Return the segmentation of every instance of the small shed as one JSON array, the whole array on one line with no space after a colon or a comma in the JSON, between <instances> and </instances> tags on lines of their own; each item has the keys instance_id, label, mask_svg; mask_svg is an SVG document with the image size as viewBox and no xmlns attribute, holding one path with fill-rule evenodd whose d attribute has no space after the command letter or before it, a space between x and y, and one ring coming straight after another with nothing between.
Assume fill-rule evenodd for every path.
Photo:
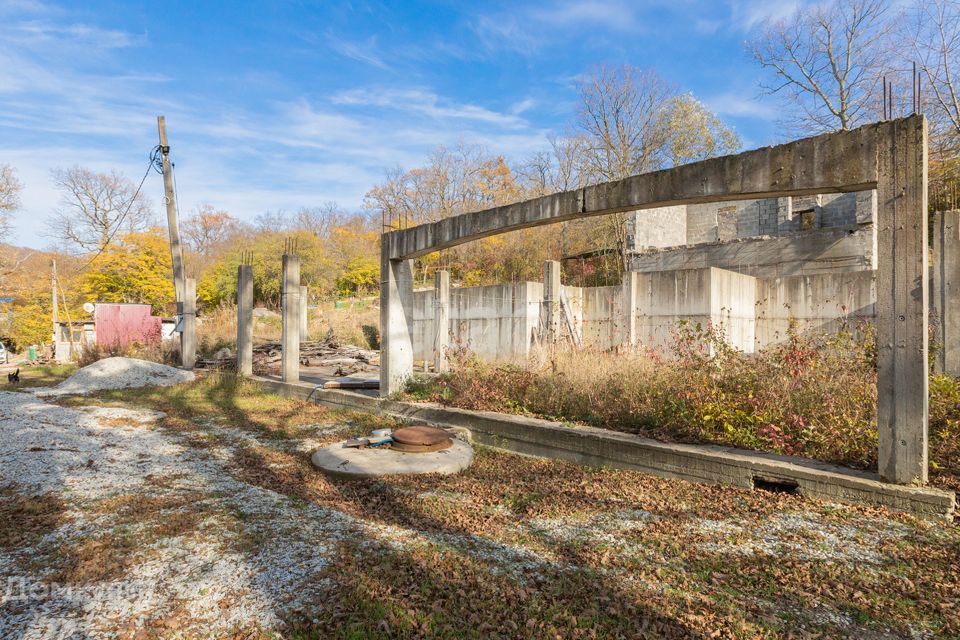
<instances>
[{"instance_id":1,"label":"small shed","mask_svg":"<svg viewBox=\"0 0 960 640\"><path fill-rule=\"evenodd\" d=\"M159 343L162 335L161 326L162 318L152 315L152 306L147 304L113 303L97 303L94 310L94 320L97 344L104 348L123 348L135 343L143 345Z\"/></svg>"},{"instance_id":2,"label":"small shed","mask_svg":"<svg viewBox=\"0 0 960 640\"><path fill-rule=\"evenodd\" d=\"M127 347L133 344L147 345L159 343L164 335L164 318L152 315L151 305L132 303L98 303L94 305L93 320L75 321L71 325L66 322L60 322L55 340L56 358L59 362L69 362L77 356L86 344L97 344L104 348L114 349ZM166 322L171 327L173 322Z\"/></svg>"}]
</instances>

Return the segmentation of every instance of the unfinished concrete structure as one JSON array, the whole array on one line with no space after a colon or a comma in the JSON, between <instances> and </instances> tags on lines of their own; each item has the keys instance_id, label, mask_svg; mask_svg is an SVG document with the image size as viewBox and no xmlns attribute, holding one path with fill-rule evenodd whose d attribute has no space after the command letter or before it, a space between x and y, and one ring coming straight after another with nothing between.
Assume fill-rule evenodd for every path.
<instances>
[{"instance_id":1,"label":"unfinished concrete structure","mask_svg":"<svg viewBox=\"0 0 960 640\"><path fill-rule=\"evenodd\" d=\"M253 372L252 366L253 348L253 272L252 265L242 263L238 268L237 301L237 369L239 374L243 376L251 376Z\"/></svg>"},{"instance_id":2,"label":"unfinished concrete structure","mask_svg":"<svg viewBox=\"0 0 960 640\"><path fill-rule=\"evenodd\" d=\"M534 346L557 342L602 349L629 348L640 344L649 348L669 348L679 321L720 329L729 344L749 354L786 339L791 322L800 332L833 333L841 321L856 329L860 321L874 320L875 271L839 272L765 279L714 267L641 273L627 271L620 286L582 287L561 284L551 300L548 282L557 266L549 261L545 267L544 282L525 282L474 287L418 290L413 293L412 337L414 361L441 362L442 351L455 343L488 360L524 360ZM440 308L447 309L444 318L436 315Z\"/></svg>"},{"instance_id":3,"label":"unfinished concrete structure","mask_svg":"<svg viewBox=\"0 0 960 640\"><path fill-rule=\"evenodd\" d=\"M281 378L283 382L295 382L299 380L300 370L300 333L301 321L300 312L301 296L300 273L300 256L285 254L282 257L282 286L281 290L282 334L281 341L282 345Z\"/></svg>"},{"instance_id":4,"label":"unfinished concrete structure","mask_svg":"<svg viewBox=\"0 0 960 640\"><path fill-rule=\"evenodd\" d=\"M934 213L933 225L932 260L932 310L935 315L934 334L937 344L934 365L936 371L960 377L960 210Z\"/></svg>"},{"instance_id":5,"label":"unfinished concrete structure","mask_svg":"<svg viewBox=\"0 0 960 640\"><path fill-rule=\"evenodd\" d=\"M871 260L876 262L876 317L879 373L878 388L879 475L884 480L904 484L924 484L927 478L927 356L928 352L927 183L927 124L923 116L913 116L646 174L468 214L386 234L382 238L381 330L382 334L381 395L398 391L412 371L414 356L413 334L414 300L409 260L432 252L504 232L592 216L727 201L751 201L876 191L876 249ZM723 229L718 216L717 237L730 232L729 220ZM636 289L623 296L633 305Z\"/></svg>"}]
</instances>

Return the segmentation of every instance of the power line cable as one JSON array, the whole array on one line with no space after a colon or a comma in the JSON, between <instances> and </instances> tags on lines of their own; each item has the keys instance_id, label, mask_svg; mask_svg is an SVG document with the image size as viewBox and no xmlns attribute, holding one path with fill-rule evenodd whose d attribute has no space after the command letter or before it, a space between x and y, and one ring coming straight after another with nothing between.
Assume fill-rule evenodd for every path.
<instances>
[{"instance_id":1,"label":"power line cable","mask_svg":"<svg viewBox=\"0 0 960 640\"><path fill-rule=\"evenodd\" d=\"M136 202L140 192L151 169L156 169L156 165L161 145L157 145L151 152L149 162L146 170L138 186L124 211L118 219L116 226L110 234L105 242L94 256L77 271L77 276L87 269L105 250L112 242L116 234L120 229L124 220Z\"/></svg>"}]
</instances>

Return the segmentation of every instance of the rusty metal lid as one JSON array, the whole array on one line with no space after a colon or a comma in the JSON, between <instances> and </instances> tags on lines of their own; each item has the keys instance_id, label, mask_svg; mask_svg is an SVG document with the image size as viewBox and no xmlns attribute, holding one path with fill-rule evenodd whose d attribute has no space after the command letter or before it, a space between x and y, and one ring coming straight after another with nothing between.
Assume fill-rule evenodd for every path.
<instances>
[{"instance_id":1,"label":"rusty metal lid","mask_svg":"<svg viewBox=\"0 0 960 640\"><path fill-rule=\"evenodd\" d=\"M445 431L438 428L426 426L415 426L398 429L392 433L393 440L402 445L427 446L434 446L450 442L450 435Z\"/></svg>"}]
</instances>

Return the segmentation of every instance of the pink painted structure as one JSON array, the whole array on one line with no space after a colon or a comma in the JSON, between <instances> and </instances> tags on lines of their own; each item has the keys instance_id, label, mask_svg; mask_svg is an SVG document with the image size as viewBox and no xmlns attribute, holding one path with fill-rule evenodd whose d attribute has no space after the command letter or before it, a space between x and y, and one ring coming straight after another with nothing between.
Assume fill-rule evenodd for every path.
<instances>
[{"instance_id":1,"label":"pink painted structure","mask_svg":"<svg viewBox=\"0 0 960 640\"><path fill-rule=\"evenodd\" d=\"M162 318L151 315L151 306L147 304L99 303L95 305L94 318L97 344L106 348L127 346L134 343L143 345L159 343L161 339Z\"/></svg>"}]
</instances>

